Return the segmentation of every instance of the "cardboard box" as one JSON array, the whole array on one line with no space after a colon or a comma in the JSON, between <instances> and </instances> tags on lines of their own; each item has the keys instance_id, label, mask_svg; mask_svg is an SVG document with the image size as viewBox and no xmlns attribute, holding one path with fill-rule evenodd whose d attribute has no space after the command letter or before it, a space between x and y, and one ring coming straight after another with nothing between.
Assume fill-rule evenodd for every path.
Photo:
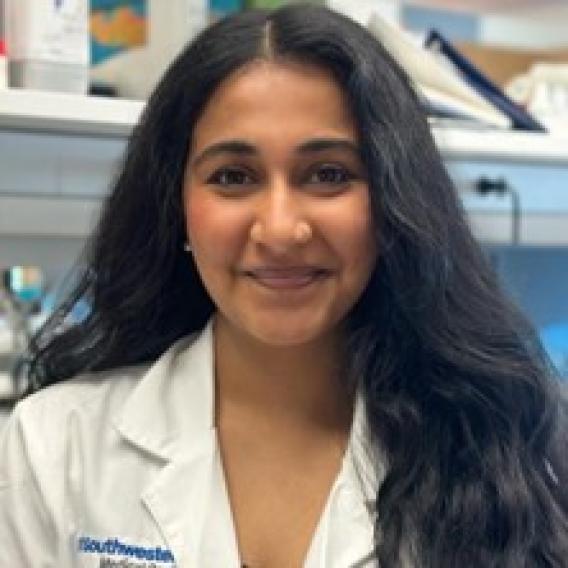
<instances>
[{"instance_id":1,"label":"cardboard box","mask_svg":"<svg viewBox=\"0 0 568 568\"><path fill-rule=\"evenodd\" d=\"M514 49L463 42L456 42L456 47L495 83L503 87L514 77L527 72L534 63L541 62L568 63L568 48L551 50L534 50Z\"/></svg>"}]
</instances>

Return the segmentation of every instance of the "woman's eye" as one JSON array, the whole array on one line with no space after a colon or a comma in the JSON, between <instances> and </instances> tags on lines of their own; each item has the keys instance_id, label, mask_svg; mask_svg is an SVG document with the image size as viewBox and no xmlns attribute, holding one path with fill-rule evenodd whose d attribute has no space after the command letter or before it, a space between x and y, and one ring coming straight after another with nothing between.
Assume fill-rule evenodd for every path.
<instances>
[{"instance_id":1,"label":"woman's eye","mask_svg":"<svg viewBox=\"0 0 568 568\"><path fill-rule=\"evenodd\" d=\"M310 174L308 183L337 186L346 184L356 177L348 170L341 166L329 165L318 167L318 168Z\"/></svg>"},{"instance_id":2,"label":"woman's eye","mask_svg":"<svg viewBox=\"0 0 568 568\"><path fill-rule=\"evenodd\" d=\"M254 183L253 178L244 170L233 168L224 168L217 171L208 179L208 183L218 185L225 187L248 185Z\"/></svg>"}]
</instances>

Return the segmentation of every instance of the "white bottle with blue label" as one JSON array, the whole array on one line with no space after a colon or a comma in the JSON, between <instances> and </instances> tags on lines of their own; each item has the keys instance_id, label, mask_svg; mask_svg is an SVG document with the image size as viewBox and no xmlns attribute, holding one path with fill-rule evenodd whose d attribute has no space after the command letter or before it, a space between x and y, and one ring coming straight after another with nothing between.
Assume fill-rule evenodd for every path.
<instances>
[{"instance_id":1,"label":"white bottle with blue label","mask_svg":"<svg viewBox=\"0 0 568 568\"><path fill-rule=\"evenodd\" d=\"M9 46L9 82L11 87L81 93L87 93L89 78L89 0L5 0L7 12L7 42Z\"/></svg>"}]
</instances>

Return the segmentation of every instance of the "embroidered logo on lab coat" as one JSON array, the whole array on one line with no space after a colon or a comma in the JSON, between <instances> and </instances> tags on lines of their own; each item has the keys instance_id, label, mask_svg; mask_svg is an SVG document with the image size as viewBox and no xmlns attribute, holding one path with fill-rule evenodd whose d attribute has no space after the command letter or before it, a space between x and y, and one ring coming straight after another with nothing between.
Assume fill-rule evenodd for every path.
<instances>
[{"instance_id":1,"label":"embroidered logo on lab coat","mask_svg":"<svg viewBox=\"0 0 568 568\"><path fill-rule=\"evenodd\" d=\"M129 542L125 542L117 538L100 539L84 536L80 536L77 541L78 554L99 558L98 568L170 568L174 566L174 556L170 550L157 546L143 546Z\"/></svg>"}]
</instances>

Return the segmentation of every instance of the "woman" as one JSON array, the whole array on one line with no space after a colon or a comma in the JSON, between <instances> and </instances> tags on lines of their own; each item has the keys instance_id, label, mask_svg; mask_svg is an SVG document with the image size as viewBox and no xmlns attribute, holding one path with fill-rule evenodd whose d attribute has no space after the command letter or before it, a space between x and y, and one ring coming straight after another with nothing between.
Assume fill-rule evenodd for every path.
<instances>
[{"instance_id":1,"label":"woman","mask_svg":"<svg viewBox=\"0 0 568 568\"><path fill-rule=\"evenodd\" d=\"M155 90L129 144L123 165L87 253L85 273L73 295L36 338L32 375L38 387L53 385L21 402L4 437L0 473L0 533L3 557L10 566L118 566L131 561L143 566L238 566L527 567L566 567L568 546L565 408L533 332L503 296L469 230L408 79L378 43L360 26L322 8L297 5L271 12L249 11L216 23L180 54ZM86 298L93 308L84 322L68 323L73 304Z\"/></svg>"}]
</instances>

